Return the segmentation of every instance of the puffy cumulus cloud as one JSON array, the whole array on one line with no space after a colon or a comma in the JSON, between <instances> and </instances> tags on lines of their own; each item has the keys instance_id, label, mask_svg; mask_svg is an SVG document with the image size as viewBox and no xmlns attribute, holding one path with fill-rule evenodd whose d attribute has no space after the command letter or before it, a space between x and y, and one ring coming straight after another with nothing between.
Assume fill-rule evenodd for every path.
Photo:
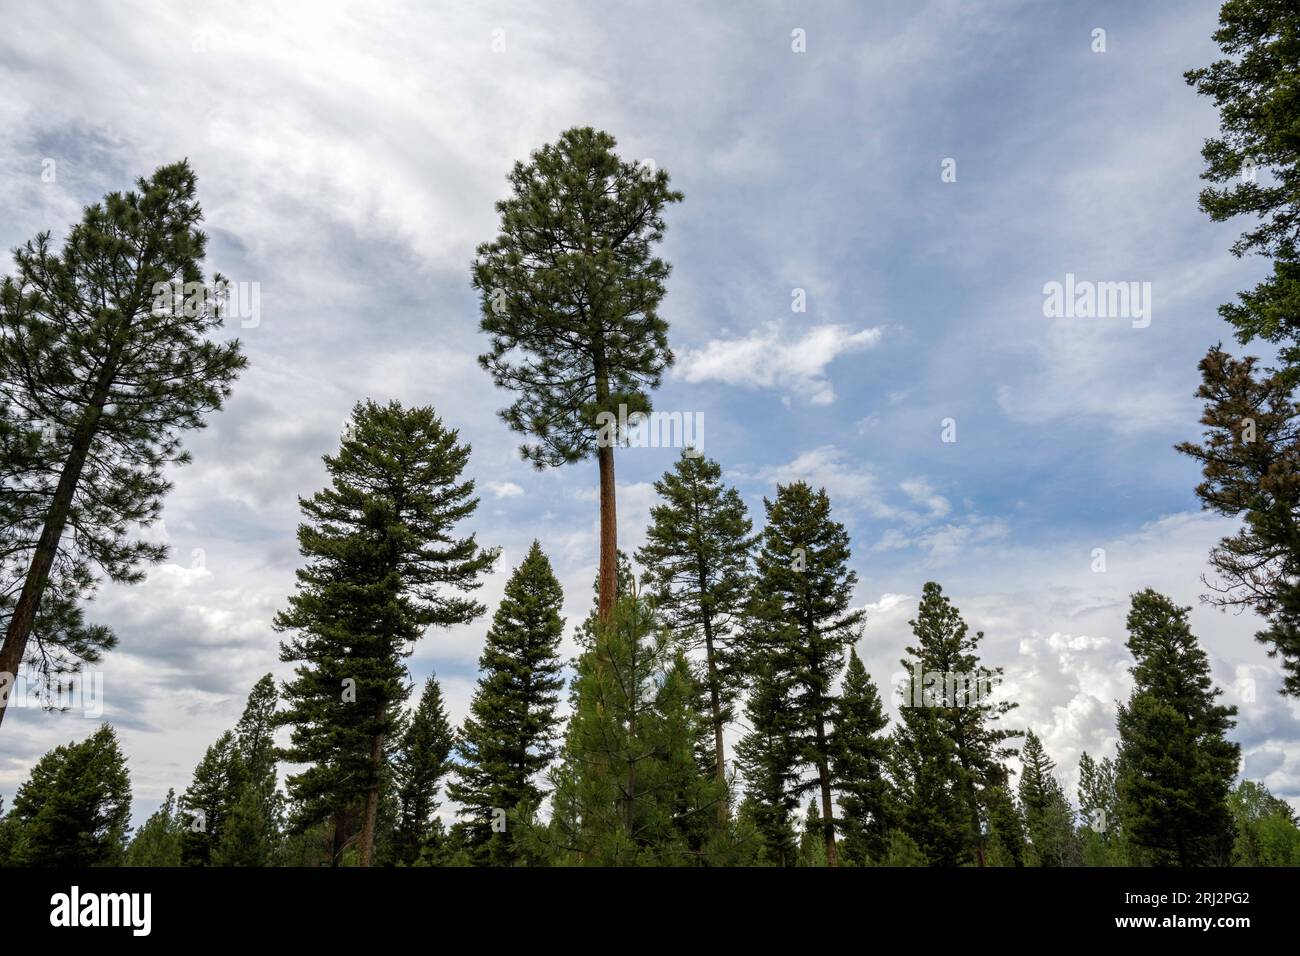
<instances>
[{"instance_id":1,"label":"puffy cumulus cloud","mask_svg":"<svg viewBox=\"0 0 1300 956\"><path fill-rule=\"evenodd\" d=\"M751 388L780 390L787 400L794 399L816 405L830 405L836 398L827 370L838 358L875 347L883 334L879 327L855 331L844 325L819 325L805 332L791 331L778 323L770 323L744 336L732 339L713 339L700 347L683 350L675 373L691 384L713 381Z\"/></svg>"}]
</instances>

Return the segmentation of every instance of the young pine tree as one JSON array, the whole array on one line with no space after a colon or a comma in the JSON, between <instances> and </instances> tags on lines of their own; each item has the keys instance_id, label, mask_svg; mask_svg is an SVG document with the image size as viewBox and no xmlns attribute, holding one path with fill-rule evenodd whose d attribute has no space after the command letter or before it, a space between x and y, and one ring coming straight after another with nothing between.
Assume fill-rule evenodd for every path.
<instances>
[{"instance_id":1,"label":"young pine tree","mask_svg":"<svg viewBox=\"0 0 1300 956\"><path fill-rule=\"evenodd\" d=\"M481 294L481 328L490 338L490 348L479 360L498 386L513 390L519 398L500 413L507 426L532 438L520 452L538 467L556 467L597 455L600 493L599 612L603 620L611 613L618 593L614 455L616 438L602 422L650 410L650 394L674 359L667 343L667 323L657 314L670 266L652 253L664 235L664 207L683 198L669 188L668 173L618 158L613 136L590 128L573 128L514 167L509 177L513 194L496 205L501 217L499 237L478 247L471 280Z\"/></svg>"},{"instance_id":2,"label":"young pine tree","mask_svg":"<svg viewBox=\"0 0 1300 956\"><path fill-rule=\"evenodd\" d=\"M1133 695L1119 710L1118 723L1120 738L1117 787L1123 828L1129 840L1147 862L1156 865L1228 865L1231 857L1234 829L1227 801L1240 759L1239 747L1225 738L1237 709L1215 703L1221 691L1213 686L1208 659L1192 633L1187 619L1190 608L1178 607L1165 596L1149 589L1134 595L1128 619L1128 647L1135 658Z\"/></svg>"},{"instance_id":3,"label":"young pine tree","mask_svg":"<svg viewBox=\"0 0 1300 956\"><path fill-rule=\"evenodd\" d=\"M126 849L131 795L128 771L113 729L106 723L83 741L55 747L36 763L28 780L17 791L9 818L15 826L8 860L14 866L70 867L121 866Z\"/></svg>"},{"instance_id":4,"label":"young pine tree","mask_svg":"<svg viewBox=\"0 0 1300 956\"><path fill-rule=\"evenodd\" d=\"M298 531L300 550L309 563L298 571L298 590L276 620L276 629L295 633L281 645L281 660L296 663L295 678L283 688L288 707L277 719L293 727L286 760L310 766L287 780L299 829L333 816L340 834L336 847L341 851L347 817L361 807L360 866L371 865L388 745L397 728L409 689L404 659L428 628L469 622L484 612L482 605L463 595L479 587L481 576L491 569L498 551L480 549L472 534L457 538L456 527L477 509L473 481L462 477L471 450L427 407L407 409L395 402L383 405L370 401L357 405L337 455L324 455L331 486L299 502L306 519Z\"/></svg>"},{"instance_id":5,"label":"young pine tree","mask_svg":"<svg viewBox=\"0 0 1300 956\"><path fill-rule=\"evenodd\" d=\"M393 769L398 807L398 822L394 840L394 853L397 863L413 865L434 835L435 814L438 807L437 797L454 743L454 735L447 718L440 686L435 675L431 674L426 681L418 705L409 720L393 761Z\"/></svg>"},{"instance_id":6,"label":"young pine tree","mask_svg":"<svg viewBox=\"0 0 1300 956\"><path fill-rule=\"evenodd\" d=\"M750 728L737 745L737 757L746 785L745 797L740 807L740 817L755 828L761 843L760 861L778 868L797 865L793 814L799 801L795 791L800 756L792 729L795 719L789 678L759 658L750 660L749 667L754 670L752 685L745 712Z\"/></svg>"},{"instance_id":7,"label":"young pine tree","mask_svg":"<svg viewBox=\"0 0 1300 956\"><path fill-rule=\"evenodd\" d=\"M0 398L7 436L0 446L6 533L0 552L8 569L25 566L16 600L1 603L7 628L0 649L0 673L17 674L38 621L46 615L40 638L76 658L84 646L95 653L109 646L78 623L71 633L51 627L43 596L53 580L56 602L65 608L93 588L96 568L114 582L137 583L147 566L165 558L166 546L131 537L131 529L155 523L170 485L163 473L170 464L189 461L180 447L180 433L203 425L204 414L220 408L245 360L237 340L222 344L209 340L223 322L211 297L159 295L173 283L201 285L206 238L199 228L201 212L195 198L196 177L186 161L161 167L132 192L112 193L87 209L57 251L47 231L14 251L16 271L0 283Z\"/></svg>"},{"instance_id":8,"label":"young pine tree","mask_svg":"<svg viewBox=\"0 0 1300 956\"><path fill-rule=\"evenodd\" d=\"M501 866L516 861L513 833L519 822L519 807L535 808L543 796L535 781L556 755L557 705L563 684L559 646L563 631L563 591L540 544L535 542L508 582L479 661L481 676L457 744L459 758L448 793L459 805L477 858Z\"/></svg>"},{"instance_id":9,"label":"young pine tree","mask_svg":"<svg viewBox=\"0 0 1300 956\"><path fill-rule=\"evenodd\" d=\"M747 510L737 490L722 485L720 465L687 449L673 468L654 484L662 503L653 507L646 543L636 554L637 562L646 569L645 582L660 614L684 648L703 650L704 679L713 734L714 766L719 785L727 786L723 732L732 717L731 708L743 679L736 624L748 598L750 554L755 540Z\"/></svg>"},{"instance_id":10,"label":"young pine tree","mask_svg":"<svg viewBox=\"0 0 1300 956\"><path fill-rule=\"evenodd\" d=\"M529 840L531 854L545 853L553 863L592 865L697 865L709 859L709 828L717 818L717 803L726 799L711 775L701 773L693 751L700 727L694 703L696 689L687 663L642 596L629 589L608 622L594 621L572 686L574 707L562 749L560 763L552 772L552 818L547 829L531 828ZM590 633L604 630L594 641Z\"/></svg>"},{"instance_id":11,"label":"young pine tree","mask_svg":"<svg viewBox=\"0 0 1300 956\"><path fill-rule=\"evenodd\" d=\"M1021 756L1023 766L1018 784L1018 794L1031 849L1030 859L1031 865L1056 867L1074 865L1077 855L1072 807L1054 773L1055 765L1032 730L1027 732Z\"/></svg>"},{"instance_id":12,"label":"young pine tree","mask_svg":"<svg viewBox=\"0 0 1300 956\"><path fill-rule=\"evenodd\" d=\"M213 855L221 843L227 822L248 786L247 774L234 732L226 731L207 750L194 772L191 784L180 798L180 806L183 811L182 862L189 866L218 865Z\"/></svg>"},{"instance_id":13,"label":"young pine tree","mask_svg":"<svg viewBox=\"0 0 1300 956\"><path fill-rule=\"evenodd\" d=\"M844 666L845 652L860 634L864 612L848 610L857 578L848 565L850 553L845 527L831 518L829 499L824 489L815 492L806 482L778 486L775 500L764 500L768 520L757 557L754 593L748 612L756 646L754 653L760 655L789 690L789 721L786 729L796 743L796 752L812 773L794 782L797 795L816 789L821 801L821 818L828 866L838 866L833 799L831 728L837 705L834 684Z\"/></svg>"},{"instance_id":14,"label":"young pine tree","mask_svg":"<svg viewBox=\"0 0 1300 956\"><path fill-rule=\"evenodd\" d=\"M1109 757L1097 762L1086 751L1081 754L1079 766L1079 783L1077 792L1081 822L1078 834L1082 847L1082 860L1084 866L1128 866L1127 846L1122 832L1115 763Z\"/></svg>"},{"instance_id":15,"label":"young pine tree","mask_svg":"<svg viewBox=\"0 0 1300 956\"><path fill-rule=\"evenodd\" d=\"M838 702L831 736L832 776L839 798L843 859L861 867L882 857L887 850L892 796L885 772L888 760L889 738L882 733L888 722L879 693L856 652L851 648Z\"/></svg>"},{"instance_id":16,"label":"young pine tree","mask_svg":"<svg viewBox=\"0 0 1300 956\"><path fill-rule=\"evenodd\" d=\"M127 848L123 865L131 867L178 867L182 865L182 838L184 823L176 805L175 790L169 790L162 805L133 836Z\"/></svg>"}]
</instances>

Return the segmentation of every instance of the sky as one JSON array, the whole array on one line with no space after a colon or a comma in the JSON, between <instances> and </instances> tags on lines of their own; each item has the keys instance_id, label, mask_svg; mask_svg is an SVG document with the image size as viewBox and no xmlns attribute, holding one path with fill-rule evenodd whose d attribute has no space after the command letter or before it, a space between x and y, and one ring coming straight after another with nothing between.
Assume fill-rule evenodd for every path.
<instances>
[{"instance_id":1,"label":"sky","mask_svg":"<svg viewBox=\"0 0 1300 956\"><path fill-rule=\"evenodd\" d=\"M662 254L673 266L662 307L677 361L655 398L656 408L704 417L704 446L762 524L763 498L795 479L825 487L852 540L857 604L869 614L858 653L882 686L897 673L923 583L938 580L983 640L984 663L1005 668L1004 691L1020 703L1008 723L1038 732L1073 795L1080 752L1113 756L1115 706L1132 688L1123 626L1131 594L1152 586L1188 607L1226 702L1236 704L1244 773L1300 807L1300 706L1279 695L1280 668L1253 639L1259 620L1201 606L1207 552L1235 524L1199 510L1196 466L1172 447L1198 435L1197 360L1231 331L1215 309L1262 276L1267 263L1228 254L1242 223L1213 224L1197 208L1201 143L1217 129L1214 107L1184 83L1182 72L1213 60L1217 3L872 2L858 3L370 3L7 4L0 41L0 245L8 250L46 228L60 238L86 205L183 156L196 168L209 243L208 268L259 288L260 313L224 331L242 340L249 363L225 409L184 439L194 462L174 471L161 522L144 533L172 549L139 586L104 586L89 611L121 638L102 665L103 715L11 708L0 731L0 795L8 800L43 753L111 721L129 758L137 826L171 788L183 791L206 747L235 722L259 675L288 676L270 623L294 588L298 497L318 490L352 404L364 398L430 406L474 448L469 467L483 500L468 529L503 555L479 596L491 608L534 537L563 581L570 633L591 605L598 528L594 461L538 473L518 456L519 439L494 414L509 401L474 360L486 347L468 274L477 243L493 239L511 165L573 125L609 130L624 157L664 168L686 199L669 210ZM409 662L416 682L436 671L455 722L468 712L486 620L426 635ZM673 464L674 448L626 448L617 454L620 547L631 552L643 540L656 478ZM1045 315L1045 284L1078 281L1151 283L1146 318Z\"/></svg>"}]
</instances>

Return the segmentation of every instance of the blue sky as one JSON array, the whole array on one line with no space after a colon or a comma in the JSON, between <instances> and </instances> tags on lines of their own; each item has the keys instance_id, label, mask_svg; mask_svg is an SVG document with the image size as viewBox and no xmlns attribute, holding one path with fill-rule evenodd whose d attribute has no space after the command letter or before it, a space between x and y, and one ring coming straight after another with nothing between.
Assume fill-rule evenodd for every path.
<instances>
[{"instance_id":1,"label":"blue sky","mask_svg":"<svg viewBox=\"0 0 1300 956\"><path fill-rule=\"evenodd\" d=\"M204 748L236 719L249 686L267 670L284 675L270 621L292 589L298 497L319 489L344 416L360 397L430 404L470 442L483 501L473 529L504 558L482 593L489 606L535 535L565 583L571 625L586 611L595 562L595 464L534 473L493 413L506 402L473 360L483 348L468 271L475 244L495 235L494 204L513 162L574 124L613 132L623 155L667 169L686 200L671 210L663 254L674 266L663 308L679 363L656 397L657 408L704 414L706 447L761 520L763 495L795 478L824 485L851 535L868 623L860 651L878 682L895 672L923 581L939 580L976 628L1021 704L1014 721L1041 734L1071 792L1079 750L1114 752L1114 701L1128 694L1123 624L1129 594L1148 585L1196 605L1207 551L1233 525L1198 511L1195 467L1171 447L1197 435L1196 361L1228 332L1215 308L1261 275L1265 264L1227 254L1241 224L1212 224L1196 209L1201 142L1217 128L1214 110L1182 82L1182 71L1212 60L1217 3L762 3L726 5L656 4L370 4L172 5L25 5L9 13L0 46L0 237L6 249L49 227L59 236L87 202L183 155L196 167L211 240L209 267L261 286L260 324L239 331L251 363L226 410L187 442L195 463L179 470L159 528L174 554L138 588L104 588L93 614L117 629L122 645L103 665L107 718L120 728L132 768L138 816L187 781ZM1297 708L1277 695L1279 669L1250 638L1259 622L1197 607L1192 617L1229 701L1237 704L1245 773L1300 803ZM1151 282L1152 323L1043 316L1043 286L1070 273L1087 280ZM41 753L94 727L82 717L13 710L0 735L0 793L9 797ZM411 662L417 679L436 669L457 719L467 708L486 622L427 636ZM618 459L621 545L637 546L669 449L626 449ZM943 419L956 420L957 442L940 441ZM792 289L806 290L807 312L791 311ZM1092 52L1094 29L1106 30L1106 52ZM946 158L956 160L956 182L941 181ZM1092 570L1095 548L1106 549L1106 572ZM791 50L794 29L805 31L806 53ZM56 182L42 182L43 160L54 160Z\"/></svg>"}]
</instances>

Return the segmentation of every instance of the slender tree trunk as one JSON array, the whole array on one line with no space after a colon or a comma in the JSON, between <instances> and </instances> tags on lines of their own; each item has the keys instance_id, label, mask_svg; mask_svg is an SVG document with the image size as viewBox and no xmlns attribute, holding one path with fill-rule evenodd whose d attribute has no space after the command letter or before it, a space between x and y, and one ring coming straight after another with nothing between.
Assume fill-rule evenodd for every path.
<instances>
[{"instance_id":1,"label":"slender tree trunk","mask_svg":"<svg viewBox=\"0 0 1300 956\"><path fill-rule=\"evenodd\" d=\"M383 734L372 737L371 762L375 775L375 781L366 796L363 823L359 851L359 867L370 867L372 863L380 785L379 772L383 755Z\"/></svg>"},{"instance_id":2,"label":"slender tree trunk","mask_svg":"<svg viewBox=\"0 0 1300 956\"><path fill-rule=\"evenodd\" d=\"M16 680L36 617L70 513L73 500L116 369L118 351L115 347L99 376L87 410L87 418L76 430L68 457L65 462L18 600L14 608L0 652L0 717L1 723L6 711L11 683Z\"/></svg>"},{"instance_id":3,"label":"slender tree trunk","mask_svg":"<svg viewBox=\"0 0 1300 956\"><path fill-rule=\"evenodd\" d=\"M715 661L711 622L706 619L704 626L706 651L709 677L710 703L715 742L715 756L716 776L721 792L725 795L726 789L725 760L723 734L724 727L719 682ZM718 805L718 824L726 826L728 806L725 799Z\"/></svg>"},{"instance_id":4,"label":"slender tree trunk","mask_svg":"<svg viewBox=\"0 0 1300 956\"><path fill-rule=\"evenodd\" d=\"M818 758L817 765L822 801L822 824L828 867L838 867L839 863L835 836L831 786L828 762L826 755L826 742L824 720L819 717L817 721L817 729L816 736L818 748Z\"/></svg>"},{"instance_id":5,"label":"slender tree trunk","mask_svg":"<svg viewBox=\"0 0 1300 956\"><path fill-rule=\"evenodd\" d=\"M600 446L597 452L600 488L599 501L599 562L598 619L605 624L611 619L617 596L617 540L616 495L613 446Z\"/></svg>"},{"instance_id":6,"label":"slender tree trunk","mask_svg":"<svg viewBox=\"0 0 1300 956\"><path fill-rule=\"evenodd\" d=\"M331 867L338 867L347 842L346 831L346 825L347 819L346 810L337 810L334 815L333 821L334 825L331 852Z\"/></svg>"}]
</instances>

